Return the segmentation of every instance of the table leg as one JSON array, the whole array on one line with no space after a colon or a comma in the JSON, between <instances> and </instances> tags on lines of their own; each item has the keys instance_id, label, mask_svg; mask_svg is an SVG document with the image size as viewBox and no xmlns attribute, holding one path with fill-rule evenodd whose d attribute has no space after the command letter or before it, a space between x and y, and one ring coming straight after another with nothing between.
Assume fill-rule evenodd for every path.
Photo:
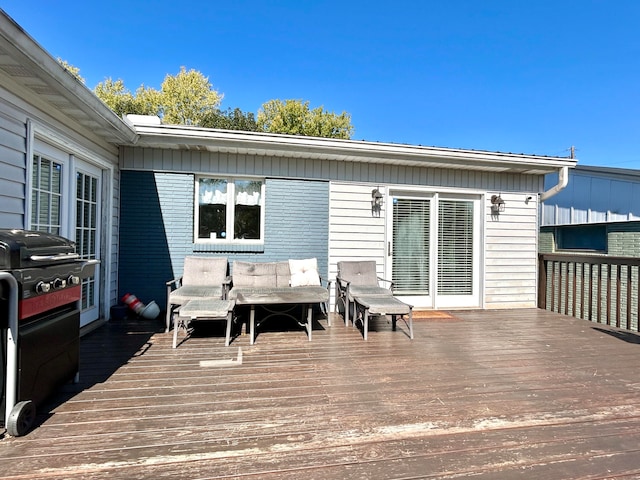
<instances>
[{"instance_id":1,"label":"table leg","mask_svg":"<svg viewBox=\"0 0 640 480\"><path fill-rule=\"evenodd\" d=\"M250 344L252 345L254 344L255 332L255 305L251 305L250 316Z\"/></svg>"},{"instance_id":2,"label":"table leg","mask_svg":"<svg viewBox=\"0 0 640 480\"><path fill-rule=\"evenodd\" d=\"M347 285L346 289L346 293L344 302L345 306L345 315L344 313L345 326L349 326L349 310L350 304L349 306L350 300L349 302L350 295L349 290L349 286ZM354 316L355 314L355 307L354 309ZM354 324L355 326L355 321Z\"/></svg>"},{"instance_id":3,"label":"table leg","mask_svg":"<svg viewBox=\"0 0 640 480\"><path fill-rule=\"evenodd\" d=\"M368 331L369 315L369 309L365 307L364 313L363 326L363 331L364 339L366 342L367 338Z\"/></svg>"},{"instance_id":4,"label":"table leg","mask_svg":"<svg viewBox=\"0 0 640 480\"><path fill-rule=\"evenodd\" d=\"M413 329L413 321L412 306L410 306L409 317L409 325L410 335L410 339L412 339L414 338Z\"/></svg>"},{"instance_id":5,"label":"table leg","mask_svg":"<svg viewBox=\"0 0 640 480\"><path fill-rule=\"evenodd\" d=\"M230 342L231 328L233 318L233 312L231 309L227 314L227 320L226 333L225 346L229 346Z\"/></svg>"},{"instance_id":6,"label":"table leg","mask_svg":"<svg viewBox=\"0 0 640 480\"><path fill-rule=\"evenodd\" d=\"M178 315L173 315L173 343L172 345L174 349L177 348L177 333L179 326Z\"/></svg>"}]
</instances>

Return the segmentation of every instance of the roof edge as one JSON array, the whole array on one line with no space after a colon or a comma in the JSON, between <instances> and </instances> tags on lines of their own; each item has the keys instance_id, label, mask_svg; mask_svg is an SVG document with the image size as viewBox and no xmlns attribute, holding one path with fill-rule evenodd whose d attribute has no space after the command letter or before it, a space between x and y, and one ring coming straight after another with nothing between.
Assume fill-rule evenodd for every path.
<instances>
[{"instance_id":1,"label":"roof edge","mask_svg":"<svg viewBox=\"0 0 640 480\"><path fill-rule=\"evenodd\" d=\"M90 89L71 74L15 21L5 11L0 8L0 34L17 49L20 54L39 68L42 73L48 77L54 83L59 85L62 93L81 110L92 115L96 122L102 123L104 127L109 127L123 143L131 144L136 141L137 136L134 128L122 119L97 97Z\"/></svg>"},{"instance_id":2,"label":"roof edge","mask_svg":"<svg viewBox=\"0 0 640 480\"><path fill-rule=\"evenodd\" d=\"M471 160L487 164L507 164L520 167L542 167L553 170L563 167L573 168L577 165L578 159L567 157L556 157L440 147L433 147L418 145L337 139L256 132L214 129L199 127L176 125L166 125L129 118L140 138L137 145L172 145L177 143L199 145L215 148L238 149L269 152L303 150L306 155L312 156L323 153L339 156L351 156L382 159L388 157L422 160L435 159L449 161L453 163Z\"/></svg>"}]
</instances>

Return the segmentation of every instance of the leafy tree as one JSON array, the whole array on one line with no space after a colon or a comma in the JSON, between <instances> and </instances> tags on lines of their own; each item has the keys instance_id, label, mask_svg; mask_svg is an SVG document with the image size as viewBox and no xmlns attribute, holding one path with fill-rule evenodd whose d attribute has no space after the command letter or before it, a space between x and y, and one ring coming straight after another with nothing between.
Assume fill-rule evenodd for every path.
<instances>
[{"instance_id":1,"label":"leafy tree","mask_svg":"<svg viewBox=\"0 0 640 480\"><path fill-rule=\"evenodd\" d=\"M257 123L254 114L250 112L244 113L241 109L237 108L233 109L229 108L225 111L217 110L214 112L207 114L203 119L201 126L209 128L214 128L231 130L252 131L258 131Z\"/></svg>"},{"instance_id":2,"label":"leafy tree","mask_svg":"<svg viewBox=\"0 0 640 480\"><path fill-rule=\"evenodd\" d=\"M201 73L192 69L188 71L182 66L180 72L174 76L167 74L159 90L141 85L133 95L124 85L122 80L114 81L110 78L98 84L94 90L97 96L119 115L128 114L159 115L165 124L201 125L204 119L217 111L223 95L214 90L208 79Z\"/></svg>"},{"instance_id":3,"label":"leafy tree","mask_svg":"<svg viewBox=\"0 0 640 480\"><path fill-rule=\"evenodd\" d=\"M125 86L123 81L119 79L115 81L108 77L104 82L100 82L94 89L94 93L108 106L117 114L120 116L127 114L155 114L157 109L151 108L144 108L144 103L135 95L130 92Z\"/></svg>"},{"instance_id":4,"label":"leafy tree","mask_svg":"<svg viewBox=\"0 0 640 480\"><path fill-rule=\"evenodd\" d=\"M185 67L181 67L180 72L175 76L167 75L161 86L160 96L161 102L161 116L164 122L170 124L200 125L205 116L216 111L222 99L223 95L214 90L207 77L195 70L186 71Z\"/></svg>"},{"instance_id":5,"label":"leafy tree","mask_svg":"<svg viewBox=\"0 0 640 480\"><path fill-rule=\"evenodd\" d=\"M57 59L58 63L62 66L72 75L79 81L83 84L87 83L86 82L85 79L81 76L80 75L80 69L71 65L67 61L62 59L59 56Z\"/></svg>"},{"instance_id":6,"label":"leafy tree","mask_svg":"<svg viewBox=\"0 0 640 480\"><path fill-rule=\"evenodd\" d=\"M123 81L109 78L97 85L94 90L97 96L118 115L132 114L149 115L158 115L165 124L181 124L223 129L274 133L347 139L351 138L354 128L351 124L351 116L346 112L338 114L324 110L322 106L311 110L308 101L296 100L270 100L262 105L256 117L252 112L245 113L239 108L220 110L219 105L224 95L213 89L209 79L199 72L181 67L180 72L174 76L167 74L159 90L142 85L133 93L126 88ZM79 75L79 70L60 60L65 68L84 82Z\"/></svg>"},{"instance_id":7,"label":"leafy tree","mask_svg":"<svg viewBox=\"0 0 640 480\"><path fill-rule=\"evenodd\" d=\"M332 112L325 111L322 106L311 110L307 101L289 99L284 101L276 99L264 103L261 110L259 110L257 124L260 131L275 133L333 138L350 139L353 132L350 114L343 112L338 115Z\"/></svg>"}]
</instances>

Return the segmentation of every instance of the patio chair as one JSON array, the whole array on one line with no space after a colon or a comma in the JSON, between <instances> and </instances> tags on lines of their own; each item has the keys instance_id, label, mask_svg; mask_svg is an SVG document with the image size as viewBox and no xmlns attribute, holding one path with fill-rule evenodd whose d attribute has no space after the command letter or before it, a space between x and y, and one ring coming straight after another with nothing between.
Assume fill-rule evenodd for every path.
<instances>
[{"instance_id":1,"label":"patio chair","mask_svg":"<svg viewBox=\"0 0 640 480\"><path fill-rule=\"evenodd\" d=\"M354 315L351 307L354 297L360 295L393 295L391 288L392 282L377 276L375 261L340 261L337 265L338 270L335 285L335 311L338 312L341 307L344 309L344 317L345 325L349 325L349 318ZM380 286L380 282L389 285L386 287Z\"/></svg>"},{"instance_id":2,"label":"patio chair","mask_svg":"<svg viewBox=\"0 0 640 480\"><path fill-rule=\"evenodd\" d=\"M412 306L394 297L392 290L393 282L377 276L375 261L343 261L338 263L338 274L336 278L336 299L335 308L337 312L340 305L343 305L345 325L349 324L350 316L355 327L357 321L361 321L364 340L368 339L369 316L378 316L391 317L392 328L395 332L398 318L404 320L409 329L409 338L413 340L413 319ZM389 287L382 287L379 283L386 283Z\"/></svg>"},{"instance_id":3,"label":"patio chair","mask_svg":"<svg viewBox=\"0 0 640 480\"><path fill-rule=\"evenodd\" d=\"M230 282L228 274L228 259L224 257L187 256L184 260L184 267L182 276L167 282L166 333L170 330L174 310L190 300L208 298L226 300Z\"/></svg>"}]
</instances>

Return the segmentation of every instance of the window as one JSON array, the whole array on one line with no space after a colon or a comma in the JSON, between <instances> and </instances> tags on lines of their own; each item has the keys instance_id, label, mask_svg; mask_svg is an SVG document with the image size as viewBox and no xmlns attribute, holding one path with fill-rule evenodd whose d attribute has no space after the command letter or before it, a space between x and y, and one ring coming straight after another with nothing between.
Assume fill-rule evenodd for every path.
<instances>
[{"instance_id":1,"label":"window","mask_svg":"<svg viewBox=\"0 0 640 480\"><path fill-rule=\"evenodd\" d=\"M59 235L61 231L62 177L62 165L54 161L42 157L38 155L33 155L32 188L31 229L42 231Z\"/></svg>"},{"instance_id":2,"label":"window","mask_svg":"<svg viewBox=\"0 0 640 480\"><path fill-rule=\"evenodd\" d=\"M578 250L607 252L607 230L606 225L600 224L592 224L590 225L562 226L556 228L556 241L558 250Z\"/></svg>"},{"instance_id":3,"label":"window","mask_svg":"<svg viewBox=\"0 0 640 480\"><path fill-rule=\"evenodd\" d=\"M196 181L197 208L195 209L196 215L196 241L256 243L263 241L264 211L264 184L263 180L243 179L229 179L205 177L198 177Z\"/></svg>"}]
</instances>

